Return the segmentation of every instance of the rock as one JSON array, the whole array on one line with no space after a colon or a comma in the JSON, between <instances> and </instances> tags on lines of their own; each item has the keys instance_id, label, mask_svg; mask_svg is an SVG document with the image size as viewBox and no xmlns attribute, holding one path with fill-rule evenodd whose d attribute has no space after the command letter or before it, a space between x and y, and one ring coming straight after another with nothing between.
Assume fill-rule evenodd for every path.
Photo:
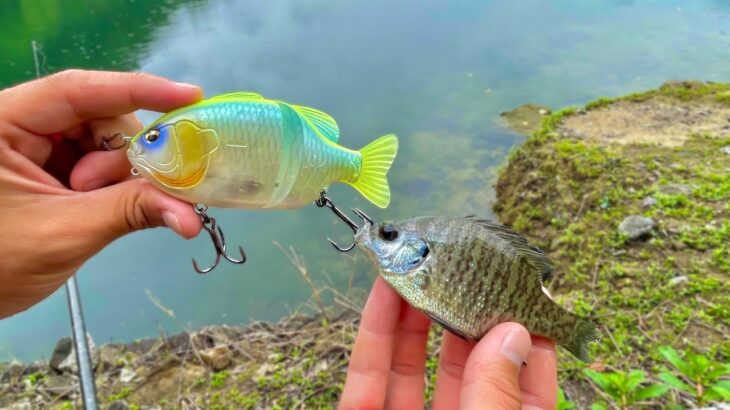
<instances>
[{"instance_id":1,"label":"rock","mask_svg":"<svg viewBox=\"0 0 730 410\"><path fill-rule=\"evenodd\" d=\"M642 200L641 205L644 208L649 208L654 206L657 204L657 200L653 197L652 196L648 196Z\"/></svg>"},{"instance_id":2,"label":"rock","mask_svg":"<svg viewBox=\"0 0 730 410\"><path fill-rule=\"evenodd\" d=\"M673 278L669 281L669 285L671 286L675 286L686 283L689 280L687 276L681 275Z\"/></svg>"},{"instance_id":3,"label":"rock","mask_svg":"<svg viewBox=\"0 0 730 410\"><path fill-rule=\"evenodd\" d=\"M58 340L52 354L49 364L50 368L60 373L62 372L61 368L61 364L70 356L72 356L73 349L73 345L71 337L65 337Z\"/></svg>"},{"instance_id":4,"label":"rock","mask_svg":"<svg viewBox=\"0 0 730 410\"><path fill-rule=\"evenodd\" d=\"M136 373L132 370L126 367L121 370L119 378L122 383L127 384L131 382L136 376Z\"/></svg>"},{"instance_id":5,"label":"rock","mask_svg":"<svg viewBox=\"0 0 730 410\"><path fill-rule=\"evenodd\" d=\"M546 115L550 113L549 107L547 107L531 104L526 104L512 110L512 111L500 113L500 115L505 122L507 127L520 134L529 135L539 129L542 123L542 118Z\"/></svg>"},{"instance_id":6,"label":"rock","mask_svg":"<svg viewBox=\"0 0 730 410\"><path fill-rule=\"evenodd\" d=\"M215 371L219 371L225 369L231 362L231 351L228 346L224 345L220 345L212 348L200 351L200 355L203 361L210 367Z\"/></svg>"},{"instance_id":7,"label":"rock","mask_svg":"<svg viewBox=\"0 0 730 410\"><path fill-rule=\"evenodd\" d=\"M72 339L68 337L64 337L58 341L54 349L49 365L51 368L59 373L65 373L78 374L78 367L76 361L75 351ZM99 354L93 340L87 332L87 340L91 354L93 366L96 368L99 362Z\"/></svg>"},{"instance_id":8,"label":"rock","mask_svg":"<svg viewBox=\"0 0 730 410\"><path fill-rule=\"evenodd\" d=\"M656 223L650 218L639 215L631 215L623 220L618 227L618 231L622 234L627 236L631 240L635 240L643 237L649 235L656 225Z\"/></svg>"},{"instance_id":9,"label":"rock","mask_svg":"<svg viewBox=\"0 0 730 410\"><path fill-rule=\"evenodd\" d=\"M106 372L112 369L120 368L128 364L124 354L124 347L117 345L105 345L98 348L99 365L98 370L101 372Z\"/></svg>"},{"instance_id":10,"label":"rock","mask_svg":"<svg viewBox=\"0 0 730 410\"><path fill-rule=\"evenodd\" d=\"M191 344L191 337L187 332L183 332L183 333L169 337L166 341L167 348L173 353L180 355L184 355L189 349Z\"/></svg>"},{"instance_id":11,"label":"rock","mask_svg":"<svg viewBox=\"0 0 730 410\"><path fill-rule=\"evenodd\" d=\"M727 155L730 155L730 146L725 146L720 149L720 152Z\"/></svg>"},{"instance_id":12,"label":"rock","mask_svg":"<svg viewBox=\"0 0 730 410\"><path fill-rule=\"evenodd\" d=\"M107 408L107 410L129 410L129 407L127 403L123 400L119 400L112 402Z\"/></svg>"},{"instance_id":13,"label":"rock","mask_svg":"<svg viewBox=\"0 0 730 410\"><path fill-rule=\"evenodd\" d=\"M8 383L15 380L19 380L22 376L24 370L24 366L18 362L13 362L6 366L6 367L2 374L0 374L0 383Z\"/></svg>"},{"instance_id":14,"label":"rock","mask_svg":"<svg viewBox=\"0 0 730 410\"><path fill-rule=\"evenodd\" d=\"M43 390L52 396L61 398L66 397L72 393L73 393L76 387L76 382L74 378L68 375L64 375L50 374L44 382Z\"/></svg>"},{"instance_id":15,"label":"rock","mask_svg":"<svg viewBox=\"0 0 730 410\"><path fill-rule=\"evenodd\" d=\"M681 184L677 184L671 183L673 184L668 184L660 186L659 191L665 194L672 195L682 194L683 195L690 195L694 190L697 187L693 185Z\"/></svg>"}]
</instances>

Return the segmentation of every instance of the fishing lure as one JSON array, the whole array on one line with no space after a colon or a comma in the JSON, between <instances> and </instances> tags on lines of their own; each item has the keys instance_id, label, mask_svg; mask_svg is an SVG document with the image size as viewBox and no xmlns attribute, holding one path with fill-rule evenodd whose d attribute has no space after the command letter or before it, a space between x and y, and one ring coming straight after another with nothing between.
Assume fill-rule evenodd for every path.
<instances>
[{"instance_id":1,"label":"fishing lure","mask_svg":"<svg viewBox=\"0 0 730 410\"><path fill-rule=\"evenodd\" d=\"M206 206L245 208L286 209L300 207L324 197L323 193L332 183L342 182L352 186L372 203L381 208L387 207L391 199L387 173L397 153L398 141L395 135L385 135L357 151L339 145L339 128L334 119L327 114L315 109L266 98L254 93L238 92L214 97L165 114L129 140L127 155L135 172L173 196L196 205L196 209L215 244L218 260L222 256L235 263L242 263L246 257L241 248L242 260L235 260L226 255L222 231L206 213Z\"/></svg>"},{"instance_id":2,"label":"fishing lure","mask_svg":"<svg viewBox=\"0 0 730 410\"><path fill-rule=\"evenodd\" d=\"M341 219L355 231L355 243L378 268L381 276L407 302L453 333L467 340L479 340L494 326L501 322L515 321L524 325L530 333L551 338L581 360L589 361L588 344L599 339L601 335L595 324L570 312L553 302L541 283L553 271L553 264L543 252L528 243L525 238L503 226L487 221L473 218L423 217L391 223L374 224L370 218L359 210L353 210L364 222L360 227L342 214Z\"/></svg>"}]
</instances>

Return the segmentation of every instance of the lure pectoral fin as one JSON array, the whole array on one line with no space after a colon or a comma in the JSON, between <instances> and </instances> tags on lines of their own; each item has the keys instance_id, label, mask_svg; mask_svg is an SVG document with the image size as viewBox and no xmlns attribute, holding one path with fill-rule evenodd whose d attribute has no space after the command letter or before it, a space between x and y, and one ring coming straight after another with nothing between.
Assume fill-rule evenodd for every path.
<instances>
[{"instance_id":1,"label":"lure pectoral fin","mask_svg":"<svg viewBox=\"0 0 730 410\"><path fill-rule=\"evenodd\" d=\"M360 175L356 181L347 183L351 185L363 195L367 199L380 208L385 208L389 205L391 195L389 185L387 179L387 174L397 154L398 148L398 140L395 135L390 134L379 138L366 146L360 150L362 164Z\"/></svg>"}]
</instances>

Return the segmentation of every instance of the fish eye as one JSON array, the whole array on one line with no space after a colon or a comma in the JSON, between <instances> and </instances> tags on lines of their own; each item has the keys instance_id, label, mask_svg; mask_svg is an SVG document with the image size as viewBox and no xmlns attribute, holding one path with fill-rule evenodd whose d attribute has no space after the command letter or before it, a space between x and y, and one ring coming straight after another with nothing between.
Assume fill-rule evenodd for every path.
<instances>
[{"instance_id":1,"label":"fish eye","mask_svg":"<svg viewBox=\"0 0 730 410\"><path fill-rule=\"evenodd\" d=\"M396 227L392 224L383 224L379 230L379 234L380 238L386 241L394 241L398 236L398 231Z\"/></svg>"},{"instance_id":2,"label":"fish eye","mask_svg":"<svg viewBox=\"0 0 730 410\"><path fill-rule=\"evenodd\" d=\"M158 130L151 130L144 135L145 140L149 143L151 143L157 140L158 140L160 134Z\"/></svg>"}]
</instances>

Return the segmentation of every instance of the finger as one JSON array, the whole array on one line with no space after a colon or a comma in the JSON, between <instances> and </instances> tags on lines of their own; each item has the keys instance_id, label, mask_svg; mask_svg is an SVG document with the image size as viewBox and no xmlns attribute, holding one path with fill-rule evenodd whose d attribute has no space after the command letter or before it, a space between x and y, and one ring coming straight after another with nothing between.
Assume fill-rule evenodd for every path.
<instances>
[{"instance_id":1,"label":"finger","mask_svg":"<svg viewBox=\"0 0 730 410\"><path fill-rule=\"evenodd\" d=\"M110 151L93 151L81 158L74 168L70 180L72 189L79 191L88 191L96 189L127 179L130 175L131 165L127 159L126 150L122 148ZM90 121L89 127L93 136L93 140L87 140L89 144L87 150L97 149L101 144L103 137L108 137L116 133L121 133L127 135L135 135L142 128L142 124L134 114L130 114L108 119Z\"/></svg>"},{"instance_id":2,"label":"finger","mask_svg":"<svg viewBox=\"0 0 730 410\"><path fill-rule=\"evenodd\" d=\"M97 150L101 147L104 139L110 139L116 134L121 134L127 136L133 136L140 132L143 128L143 124L135 114L131 113L116 117L93 120L89 122L89 128L93 138L91 142L92 144L88 150Z\"/></svg>"},{"instance_id":3,"label":"finger","mask_svg":"<svg viewBox=\"0 0 730 410\"><path fill-rule=\"evenodd\" d=\"M59 200L60 213L57 225L63 227L63 233L58 235L64 245L63 249L66 255L62 258L72 264L80 263L114 240L130 232L153 227L166 226L185 238L195 237L201 228L200 219L189 204L174 198L157 189L147 181L140 179L134 179L111 186L82 194L69 195Z\"/></svg>"},{"instance_id":4,"label":"finger","mask_svg":"<svg viewBox=\"0 0 730 410\"><path fill-rule=\"evenodd\" d=\"M430 325L430 320L426 315L411 307L402 299L400 310L400 317L395 337L395 347L393 352L390 376L386 398L386 409L422 409L424 405L424 395L426 350Z\"/></svg>"},{"instance_id":5,"label":"finger","mask_svg":"<svg viewBox=\"0 0 730 410\"><path fill-rule=\"evenodd\" d=\"M74 165L83 154L83 152L76 141L65 139L51 141L52 149L51 153L43 165L43 169L52 175L66 187L70 186L70 175Z\"/></svg>"},{"instance_id":6,"label":"finger","mask_svg":"<svg viewBox=\"0 0 730 410\"><path fill-rule=\"evenodd\" d=\"M434 393L433 406L434 410L458 408L460 392L464 368L467 359L474 345L474 342L469 342L449 332L445 331L443 336L437 373L436 385Z\"/></svg>"},{"instance_id":7,"label":"finger","mask_svg":"<svg viewBox=\"0 0 730 410\"><path fill-rule=\"evenodd\" d=\"M130 171L132 167L128 160L125 149L110 151L97 151L86 154L81 158L71 172L70 181L71 188L77 191L89 191L107 186L124 180L130 177Z\"/></svg>"},{"instance_id":8,"label":"finger","mask_svg":"<svg viewBox=\"0 0 730 410\"><path fill-rule=\"evenodd\" d=\"M400 310L400 297L379 277L376 281L364 309L360 325L354 346L340 403L339 409L379 409L384 407L393 351L394 341Z\"/></svg>"},{"instance_id":9,"label":"finger","mask_svg":"<svg viewBox=\"0 0 730 410\"><path fill-rule=\"evenodd\" d=\"M193 85L176 83L166 79L142 73L127 73L73 70L68 70L2 91L3 104L0 108L0 118L28 131L43 135L47 135L65 131L89 120L123 115L139 109L145 109L163 112L197 101L202 97L201 89Z\"/></svg>"},{"instance_id":10,"label":"finger","mask_svg":"<svg viewBox=\"0 0 730 410\"><path fill-rule=\"evenodd\" d=\"M522 393L523 405L523 409L541 409L546 410L555 408L557 400L557 359L554 342L548 339L538 336L532 336L532 348L527 358L527 365L523 367L520 373L519 382Z\"/></svg>"},{"instance_id":11,"label":"finger","mask_svg":"<svg viewBox=\"0 0 730 410\"><path fill-rule=\"evenodd\" d=\"M496 408L508 410L513 409L520 409L522 400L518 379L521 368L531 349L531 342L530 335L524 327L515 323L501 323L490 330L480 341L472 351L465 366L460 401L461 409L470 409Z\"/></svg>"}]
</instances>

